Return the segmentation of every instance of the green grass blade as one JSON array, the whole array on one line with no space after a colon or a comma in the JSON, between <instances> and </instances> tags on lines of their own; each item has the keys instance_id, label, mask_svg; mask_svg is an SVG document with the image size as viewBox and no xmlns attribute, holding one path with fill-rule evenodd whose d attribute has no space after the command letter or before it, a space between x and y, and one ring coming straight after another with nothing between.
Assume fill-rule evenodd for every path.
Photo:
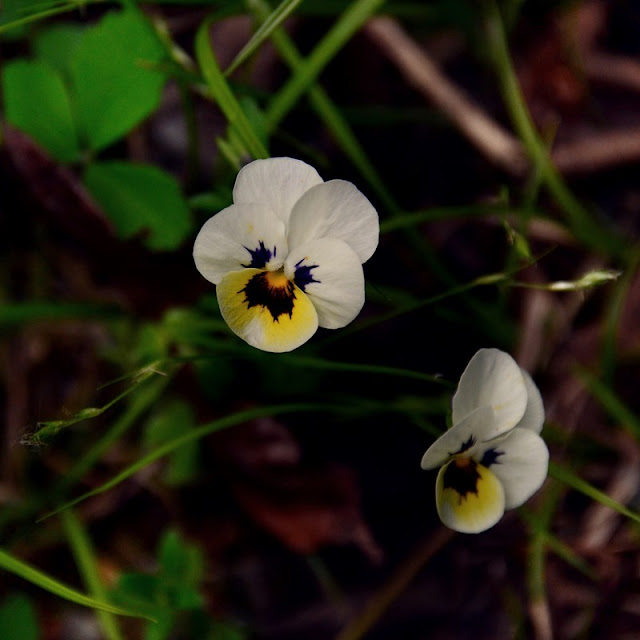
<instances>
[{"instance_id":1,"label":"green grass blade","mask_svg":"<svg viewBox=\"0 0 640 640\"><path fill-rule=\"evenodd\" d=\"M0 18L0 34L15 28L50 17L78 9L88 4L105 3L108 0L73 0L70 2L62 2L57 6L53 6L47 9L35 11L5 23Z\"/></svg>"},{"instance_id":2,"label":"green grass blade","mask_svg":"<svg viewBox=\"0 0 640 640\"><path fill-rule=\"evenodd\" d=\"M230 75L236 69L260 47L282 23L297 7L302 0L283 0L280 5L269 14L247 43L236 56L225 72L225 76Z\"/></svg>"},{"instance_id":3,"label":"green grass blade","mask_svg":"<svg viewBox=\"0 0 640 640\"><path fill-rule=\"evenodd\" d=\"M640 418L635 415L618 397L613 390L586 370L578 367L577 372L579 377L585 385L591 394L613 419L617 422L638 441L640 441Z\"/></svg>"},{"instance_id":4,"label":"green grass blade","mask_svg":"<svg viewBox=\"0 0 640 640\"><path fill-rule=\"evenodd\" d=\"M356 0L346 10L327 34L293 74L289 80L280 90L269 105L267 112L267 122L270 128L275 128L291 110L303 94L315 81L318 76L338 51L382 4L385 0Z\"/></svg>"},{"instance_id":5,"label":"green grass blade","mask_svg":"<svg viewBox=\"0 0 640 640\"><path fill-rule=\"evenodd\" d=\"M512 64L503 23L499 8L495 0L487 0L487 44L494 63L506 107L516 130L533 164L533 169L539 171L546 188L564 212L568 223L576 237L588 246L605 252L609 255L616 255L623 249L622 242L609 231L596 223L591 215L576 198L569 189L550 159L548 152L535 127L523 96Z\"/></svg>"},{"instance_id":6,"label":"green grass blade","mask_svg":"<svg viewBox=\"0 0 640 640\"><path fill-rule=\"evenodd\" d=\"M24 562L16 558L5 550L0 549L0 568L17 576L59 597L83 606L99 610L108 611L115 614L133 617L141 617L153 621L150 617L134 611L115 606L103 601L92 598L64 584Z\"/></svg>"},{"instance_id":7,"label":"green grass blade","mask_svg":"<svg viewBox=\"0 0 640 640\"><path fill-rule=\"evenodd\" d=\"M122 315L122 310L115 306L68 302L70 303L43 301L31 301L16 303L5 303L0 306L0 328L6 328L19 327L28 323L49 320L60 320L82 318L110 319Z\"/></svg>"},{"instance_id":8,"label":"green grass blade","mask_svg":"<svg viewBox=\"0 0 640 640\"><path fill-rule=\"evenodd\" d=\"M153 462L171 453L186 443L191 442L220 430L261 417L301 412L322 411L335 411L338 407L325 404L297 403L259 407L236 413L210 422L166 443L150 452L105 483L50 512L39 518L39 522L75 505L90 497L104 492L116 486L142 469Z\"/></svg>"},{"instance_id":9,"label":"green grass blade","mask_svg":"<svg viewBox=\"0 0 640 640\"><path fill-rule=\"evenodd\" d=\"M603 492L597 489L568 469L557 464L552 461L549 465L549 475L557 480L582 493L593 500L601 504L614 510L635 522L640 523L640 514L629 509Z\"/></svg>"},{"instance_id":10,"label":"green grass blade","mask_svg":"<svg viewBox=\"0 0 640 640\"><path fill-rule=\"evenodd\" d=\"M254 131L239 103L229 86L219 66L212 49L209 34L210 20L205 20L199 28L196 36L195 45L196 57L202 73L212 97L216 102L226 118L230 126L234 128L246 146L250 154L255 158L266 158L270 155Z\"/></svg>"},{"instance_id":11,"label":"green grass blade","mask_svg":"<svg viewBox=\"0 0 640 640\"><path fill-rule=\"evenodd\" d=\"M378 365L354 363L340 362L333 361L307 356L301 356L300 355L284 355L282 358L292 366L308 369L315 369L344 372L350 372L374 374L414 379L426 382L441 384L447 386L451 384L443 378L417 371L399 368Z\"/></svg>"},{"instance_id":12,"label":"green grass blade","mask_svg":"<svg viewBox=\"0 0 640 640\"><path fill-rule=\"evenodd\" d=\"M312 84L307 91L312 107L322 119L345 154L369 183L386 208L391 211L395 211L399 208L392 197L358 141L349 124L324 90L318 84ZM277 51L293 72L298 72L304 63L304 59L300 54L292 41L284 30L278 29L271 33L271 39ZM258 19L267 20L269 15L269 7L265 0L248 0L249 5Z\"/></svg>"},{"instance_id":13,"label":"green grass blade","mask_svg":"<svg viewBox=\"0 0 640 640\"><path fill-rule=\"evenodd\" d=\"M71 509L61 513L61 521L78 568L82 576L85 585L93 597L101 601L106 600L106 590L99 575L94 552L86 531L79 519ZM112 612L98 609L97 614L106 640L123 640L116 620Z\"/></svg>"}]
</instances>

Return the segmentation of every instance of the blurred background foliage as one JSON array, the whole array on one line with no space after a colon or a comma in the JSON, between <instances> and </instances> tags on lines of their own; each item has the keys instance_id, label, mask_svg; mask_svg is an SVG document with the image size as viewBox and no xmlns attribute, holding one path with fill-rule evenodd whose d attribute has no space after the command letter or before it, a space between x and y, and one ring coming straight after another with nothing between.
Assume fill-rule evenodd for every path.
<instances>
[{"instance_id":1,"label":"blurred background foliage","mask_svg":"<svg viewBox=\"0 0 640 640\"><path fill-rule=\"evenodd\" d=\"M3 424L0 475L0 637L4 639L226 639L619 638L636 638L640 622L638 530L640 491L639 321L640 9L632 0L529 1L517 0L305 0L181 1L3 0L0 21L3 125L0 153L0 309ZM244 162L269 155L298 157L315 166L323 177L350 179L374 202L381 216L381 246L365 267L368 300L360 317L343 331L322 331L295 353L275 355L256 351L232 335L218 313L215 293L194 268L190 248L200 225L230 202L235 175ZM535 498L483 535L461 536L444 531L434 512L434 474L419 471L421 453L447 425L450 397L461 371L475 350L489 345L507 350L537 379L548 409L544 437L552 450L551 477Z\"/></svg>"}]
</instances>

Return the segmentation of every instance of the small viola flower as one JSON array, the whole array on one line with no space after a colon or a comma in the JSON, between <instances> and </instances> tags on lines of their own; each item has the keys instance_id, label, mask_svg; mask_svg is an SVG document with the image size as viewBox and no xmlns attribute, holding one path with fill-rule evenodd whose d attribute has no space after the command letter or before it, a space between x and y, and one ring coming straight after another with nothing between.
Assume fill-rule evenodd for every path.
<instances>
[{"instance_id":1,"label":"small viola flower","mask_svg":"<svg viewBox=\"0 0 640 640\"><path fill-rule=\"evenodd\" d=\"M424 470L440 467L436 483L436 502L438 513L443 523L452 529L465 533L478 533L491 527L499 521L505 510L520 506L541 486L547 475L549 455L547 447L539 435L544 421L544 409L540 393L528 373L521 369L509 355L496 349L482 349L474 355L461 377L452 402L452 427L439 438L424 454L421 465Z\"/></svg>"},{"instance_id":2,"label":"small viola flower","mask_svg":"<svg viewBox=\"0 0 640 640\"><path fill-rule=\"evenodd\" d=\"M316 331L318 326L332 329L344 327L358 315L364 303L364 277L362 264L371 257L378 244L379 226L377 211L353 184L340 180L323 181L314 168L301 161L289 158L273 158L251 162L238 173L233 192L233 204L209 219L196 237L193 253L196 267L205 278L217 285L217 296L222 316L234 333L253 346L266 351L281 352L293 350L308 340Z\"/></svg>"}]
</instances>

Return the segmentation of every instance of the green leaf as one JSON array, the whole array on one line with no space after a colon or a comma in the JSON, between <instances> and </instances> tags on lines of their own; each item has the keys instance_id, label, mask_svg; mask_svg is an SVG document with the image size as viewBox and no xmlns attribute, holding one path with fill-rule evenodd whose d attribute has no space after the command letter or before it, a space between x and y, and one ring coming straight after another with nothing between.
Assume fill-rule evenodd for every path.
<instances>
[{"instance_id":1,"label":"green leaf","mask_svg":"<svg viewBox=\"0 0 640 640\"><path fill-rule=\"evenodd\" d=\"M35 610L30 599L23 595L18 593L9 595L5 600L0 608L0 637L4 640L39 640L40 636L38 622Z\"/></svg>"},{"instance_id":2,"label":"green leaf","mask_svg":"<svg viewBox=\"0 0 640 640\"><path fill-rule=\"evenodd\" d=\"M148 24L135 12L110 12L94 27L87 29L76 50L71 70L76 95L78 115L89 147L94 151L102 149L127 133L157 108L165 80L164 74L157 69L158 65L165 60L165 51Z\"/></svg>"},{"instance_id":3,"label":"green leaf","mask_svg":"<svg viewBox=\"0 0 640 640\"><path fill-rule=\"evenodd\" d=\"M193 411L189 405L184 402L176 401L167 406L163 411L150 420L146 426L144 437L145 448L151 449L170 440L195 427L195 419ZM192 442L174 451L169 457L168 464L164 474L164 480L168 485L177 486L184 484L193 478L197 469L198 459L198 446L196 442Z\"/></svg>"},{"instance_id":4,"label":"green leaf","mask_svg":"<svg viewBox=\"0 0 640 640\"><path fill-rule=\"evenodd\" d=\"M14 574L59 597L83 606L128 616L137 617L147 617L125 608L118 607L102 601L97 600L79 592L58 581L28 564L16 558L0 548L0 568Z\"/></svg>"},{"instance_id":5,"label":"green leaf","mask_svg":"<svg viewBox=\"0 0 640 640\"><path fill-rule=\"evenodd\" d=\"M128 238L144 231L148 233L145 238L146 246L154 250L173 250L179 247L191 230L192 224L190 211L175 179L164 171L152 166L112 161L114 162L93 163L88 167L84 177L86 186L114 223L121 237Z\"/></svg>"},{"instance_id":6,"label":"green leaf","mask_svg":"<svg viewBox=\"0 0 640 640\"><path fill-rule=\"evenodd\" d=\"M197 546L183 541L176 531L167 531L161 541L159 551L159 558L164 579L172 583L180 583L185 585L196 586L202 580L204 563L204 559L201 551Z\"/></svg>"},{"instance_id":7,"label":"green leaf","mask_svg":"<svg viewBox=\"0 0 640 640\"><path fill-rule=\"evenodd\" d=\"M78 25L70 23L61 23L52 25L37 34L32 45L37 58L46 62L58 71L66 79L70 77L70 68L76 49L81 41L84 29Z\"/></svg>"},{"instance_id":8,"label":"green leaf","mask_svg":"<svg viewBox=\"0 0 640 640\"><path fill-rule=\"evenodd\" d=\"M56 158L64 162L72 162L78 158L78 139L72 116L70 99L61 76L53 67L41 61L17 60L6 65L2 77L2 87L5 103L5 112L7 121L33 138Z\"/></svg>"},{"instance_id":9,"label":"green leaf","mask_svg":"<svg viewBox=\"0 0 640 640\"><path fill-rule=\"evenodd\" d=\"M248 637L244 632L237 628L225 623L214 622L212 629L211 638L213 640L244 640Z\"/></svg>"}]
</instances>

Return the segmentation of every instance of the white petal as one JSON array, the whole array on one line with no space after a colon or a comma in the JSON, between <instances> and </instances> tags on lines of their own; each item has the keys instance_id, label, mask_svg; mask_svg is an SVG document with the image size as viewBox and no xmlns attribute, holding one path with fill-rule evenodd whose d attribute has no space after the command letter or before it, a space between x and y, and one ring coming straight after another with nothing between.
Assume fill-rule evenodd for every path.
<instances>
[{"instance_id":1,"label":"white petal","mask_svg":"<svg viewBox=\"0 0 640 640\"><path fill-rule=\"evenodd\" d=\"M271 258L270 262L282 264L288 252L284 224L265 205L244 204L229 206L205 222L195 240L193 254L196 267L204 277L216 285L225 274L248 267L262 268L266 265L252 263L252 251L260 252L261 245Z\"/></svg>"},{"instance_id":2,"label":"white petal","mask_svg":"<svg viewBox=\"0 0 640 640\"><path fill-rule=\"evenodd\" d=\"M527 390L527 405L523 416L516 426L520 428L530 429L536 433L540 433L544 424L545 414L543 402L541 395L537 387L528 372L522 369L520 370L524 378Z\"/></svg>"},{"instance_id":3,"label":"white petal","mask_svg":"<svg viewBox=\"0 0 640 640\"><path fill-rule=\"evenodd\" d=\"M490 470L480 465L476 465L470 470L476 475L475 480L469 486L469 479L462 477L462 482L458 482L460 474L455 472L458 461L452 461L439 471L436 484L436 502L438 514L445 525L454 530L464 533L479 533L493 526L500 520L504 513L505 504L504 491L500 482ZM455 479L451 482L452 474ZM462 492L458 484L464 489Z\"/></svg>"},{"instance_id":4,"label":"white petal","mask_svg":"<svg viewBox=\"0 0 640 640\"><path fill-rule=\"evenodd\" d=\"M508 510L520 506L539 489L547 476L549 456L547 446L538 434L528 429L518 427L509 432L503 439L483 452L477 452L475 457L482 465L487 465L502 483L505 493L505 505Z\"/></svg>"},{"instance_id":5,"label":"white petal","mask_svg":"<svg viewBox=\"0 0 640 640\"><path fill-rule=\"evenodd\" d=\"M234 187L233 194L234 203L265 203L275 214L282 221L287 224L293 207L303 194L312 187L323 183L322 179L314 168L302 161L286 157L256 160L243 167L238 174Z\"/></svg>"},{"instance_id":6,"label":"white petal","mask_svg":"<svg viewBox=\"0 0 640 640\"><path fill-rule=\"evenodd\" d=\"M452 417L454 424L479 407L484 406L491 406L495 412L496 423L493 427L494 437L514 427L523 416L527 405L527 388L520 368L510 355L496 349L481 349L473 356L462 375L452 402Z\"/></svg>"},{"instance_id":7,"label":"white petal","mask_svg":"<svg viewBox=\"0 0 640 640\"><path fill-rule=\"evenodd\" d=\"M352 183L340 180L332 180L314 187L305 193L295 205L290 219L288 236L290 247L298 247L314 239L328 237L342 240L351 246L362 263L369 259L378 245L379 233L379 224L377 212L368 200Z\"/></svg>"},{"instance_id":8,"label":"white petal","mask_svg":"<svg viewBox=\"0 0 640 640\"><path fill-rule=\"evenodd\" d=\"M331 329L339 328L348 324L358 315L364 303L365 291L363 270L359 258L347 244L339 240L324 238L308 243L292 251L285 262L285 274L309 296L317 311L319 326Z\"/></svg>"},{"instance_id":9,"label":"white petal","mask_svg":"<svg viewBox=\"0 0 640 640\"><path fill-rule=\"evenodd\" d=\"M429 447L423 456L421 463L422 469L432 469L442 465L453 455L465 453L472 457L480 442L490 439L495 421L495 415L493 409L487 406L477 408L460 422L453 426Z\"/></svg>"}]
</instances>

